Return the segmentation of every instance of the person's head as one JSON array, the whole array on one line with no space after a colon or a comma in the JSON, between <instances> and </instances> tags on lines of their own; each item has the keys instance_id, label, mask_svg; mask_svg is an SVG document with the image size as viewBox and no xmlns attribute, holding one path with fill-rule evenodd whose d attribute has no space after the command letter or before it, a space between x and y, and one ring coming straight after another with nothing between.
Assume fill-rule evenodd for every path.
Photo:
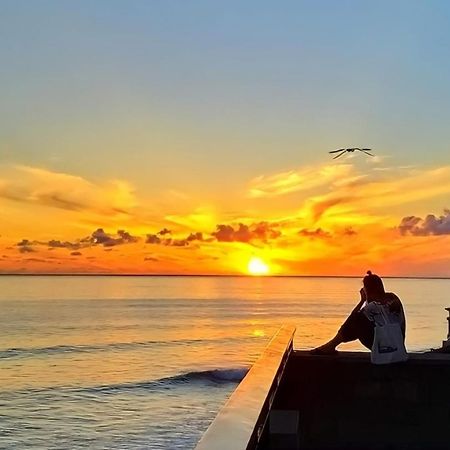
<instances>
[{"instance_id":1,"label":"person's head","mask_svg":"<svg viewBox=\"0 0 450 450\"><path fill-rule=\"evenodd\" d=\"M369 301L380 300L384 297L385 293L384 286L382 280L378 275L374 274L369 270L363 280L363 284L366 292L367 300Z\"/></svg>"}]
</instances>

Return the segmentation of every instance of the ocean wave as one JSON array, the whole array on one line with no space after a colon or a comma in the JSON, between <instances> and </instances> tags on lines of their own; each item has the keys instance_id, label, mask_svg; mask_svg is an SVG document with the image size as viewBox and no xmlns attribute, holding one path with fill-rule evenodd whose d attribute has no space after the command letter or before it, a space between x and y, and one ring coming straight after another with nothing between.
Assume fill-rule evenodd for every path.
<instances>
[{"instance_id":1,"label":"ocean wave","mask_svg":"<svg viewBox=\"0 0 450 450\"><path fill-rule=\"evenodd\" d=\"M195 371L187 372L168 377L161 378L156 380L148 380L133 382L80 387L64 386L33 387L22 389L2 391L0 386L1 397L5 401L16 401L18 397L23 397L48 400L50 398L56 399L60 398L63 399L72 398L80 401L88 399L91 400L98 399L102 396L126 394L144 395L148 393L162 393L177 389L189 389L195 386L205 387L224 386L232 384L238 384L245 376L250 368L244 367L240 368L215 369L200 371Z\"/></svg>"},{"instance_id":2,"label":"ocean wave","mask_svg":"<svg viewBox=\"0 0 450 450\"><path fill-rule=\"evenodd\" d=\"M216 382L240 382L245 376L248 371L248 368L236 368L232 369L216 369L201 371L195 371L177 375L159 380L160 381L182 382L186 382L198 380L208 380Z\"/></svg>"},{"instance_id":3,"label":"ocean wave","mask_svg":"<svg viewBox=\"0 0 450 450\"><path fill-rule=\"evenodd\" d=\"M128 383L115 384L82 388L76 390L89 394L115 394L125 392L143 390L151 391L162 390L167 390L188 385L190 386L195 383L210 385L226 384L233 383L240 383L250 369L246 368L231 368L229 369L215 369L200 371L193 371L162 378L157 380Z\"/></svg>"},{"instance_id":4,"label":"ocean wave","mask_svg":"<svg viewBox=\"0 0 450 450\"><path fill-rule=\"evenodd\" d=\"M86 353L112 351L118 351L143 348L148 348L157 346L186 345L202 344L241 341L249 338L235 337L224 337L226 338L194 339L179 339L160 341L152 340L140 342L116 343L108 343L96 345L61 345L44 347L26 348L13 348L0 350L0 359L23 358L44 356L63 355L71 353Z\"/></svg>"}]
</instances>

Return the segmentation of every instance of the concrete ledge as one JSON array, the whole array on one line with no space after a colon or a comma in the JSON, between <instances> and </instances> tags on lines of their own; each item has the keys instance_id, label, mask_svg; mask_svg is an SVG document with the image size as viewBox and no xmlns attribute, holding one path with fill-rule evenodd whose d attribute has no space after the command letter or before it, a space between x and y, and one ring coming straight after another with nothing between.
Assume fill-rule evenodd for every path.
<instances>
[{"instance_id":1,"label":"concrete ledge","mask_svg":"<svg viewBox=\"0 0 450 450\"><path fill-rule=\"evenodd\" d=\"M370 362L370 352L366 351L358 352L349 352L343 351L333 355L311 355L310 350L294 350L291 357L300 358L308 358L308 360L327 360L355 362ZM399 364L418 364L422 363L426 364L431 363L435 363L447 365L450 365L450 353L428 352L422 353L408 353L408 361Z\"/></svg>"},{"instance_id":2,"label":"concrete ledge","mask_svg":"<svg viewBox=\"0 0 450 450\"><path fill-rule=\"evenodd\" d=\"M292 348L295 326L283 326L278 332L249 371L210 426L198 444L195 450L244 450L255 447L261 438L267 419Z\"/></svg>"},{"instance_id":3,"label":"concrete ledge","mask_svg":"<svg viewBox=\"0 0 450 450\"><path fill-rule=\"evenodd\" d=\"M411 353L408 361L391 365L377 366L370 363L370 352L340 352L336 355L324 356L312 355L306 351L293 351L290 357L273 406L273 410L284 410L299 411L299 430L298 434L299 448L307 450L433 450L449 450L448 426L450 418L450 355L435 353ZM281 449L268 438L266 443L258 449Z\"/></svg>"}]
</instances>

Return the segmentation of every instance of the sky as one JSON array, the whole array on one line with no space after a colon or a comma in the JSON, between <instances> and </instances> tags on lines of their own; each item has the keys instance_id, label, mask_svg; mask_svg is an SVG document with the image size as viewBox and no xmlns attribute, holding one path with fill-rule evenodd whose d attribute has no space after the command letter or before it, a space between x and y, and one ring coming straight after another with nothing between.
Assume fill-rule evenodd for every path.
<instances>
[{"instance_id":1,"label":"sky","mask_svg":"<svg viewBox=\"0 0 450 450\"><path fill-rule=\"evenodd\" d=\"M55 1L24 2L0 0L0 273L247 274L249 261L258 257L272 275L363 275L368 269L389 276L450 276L450 28L450 4L445 1L280 1L215 2L205 1ZM333 160L328 151L349 147L373 148L374 158L358 152Z\"/></svg>"}]
</instances>

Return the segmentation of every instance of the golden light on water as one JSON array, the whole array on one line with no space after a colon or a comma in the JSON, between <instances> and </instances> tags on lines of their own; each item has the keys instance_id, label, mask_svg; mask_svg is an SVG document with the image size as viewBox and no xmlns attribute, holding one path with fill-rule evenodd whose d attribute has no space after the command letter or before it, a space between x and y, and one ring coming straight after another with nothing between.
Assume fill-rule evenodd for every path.
<instances>
[{"instance_id":1,"label":"golden light on water","mask_svg":"<svg viewBox=\"0 0 450 450\"><path fill-rule=\"evenodd\" d=\"M248 270L249 274L257 276L263 275L267 275L269 272L269 267L261 258L257 257L253 257L249 260L248 265Z\"/></svg>"},{"instance_id":2,"label":"golden light on water","mask_svg":"<svg viewBox=\"0 0 450 450\"><path fill-rule=\"evenodd\" d=\"M254 331L253 329L252 335L255 337L265 337L265 333L264 330L259 329L255 329Z\"/></svg>"}]
</instances>

